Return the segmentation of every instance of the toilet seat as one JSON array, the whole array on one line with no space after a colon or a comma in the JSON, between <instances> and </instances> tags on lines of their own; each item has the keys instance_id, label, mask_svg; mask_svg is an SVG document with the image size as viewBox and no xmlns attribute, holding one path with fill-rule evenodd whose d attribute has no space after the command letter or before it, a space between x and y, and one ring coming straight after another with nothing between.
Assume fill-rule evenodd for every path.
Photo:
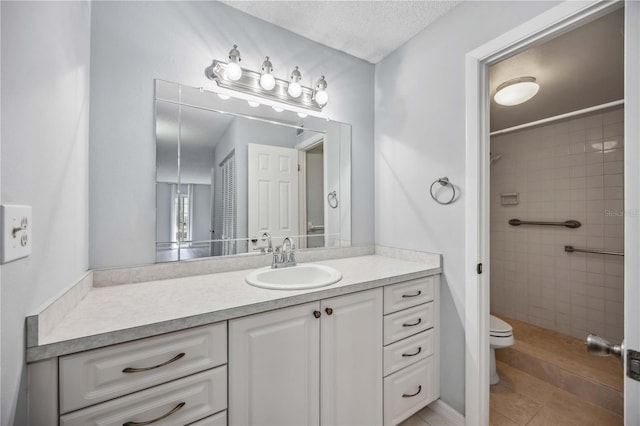
<instances>
[{"instance_id":1,"label":"toilet seat","mask_svg":"<svg viewBox=\"0 0 640 426\"><path fill-rule=\"evenodd\" d=\"M500 319L490 314L490 335L497 337L507 337L513 335L513 331L511 325Z\"/></svg>"},{"instance_id":2,"label":"toilet seat","mask_svg":"<svg viewBox=\"0 0 640 426\"><path fill-rule=\"evenodd\" d=\"M492 315L490 317L490 346L499 348L506 347L510 346L514 344L513 331L511 325L500 319Z\"/></svg>"}]
</instances>

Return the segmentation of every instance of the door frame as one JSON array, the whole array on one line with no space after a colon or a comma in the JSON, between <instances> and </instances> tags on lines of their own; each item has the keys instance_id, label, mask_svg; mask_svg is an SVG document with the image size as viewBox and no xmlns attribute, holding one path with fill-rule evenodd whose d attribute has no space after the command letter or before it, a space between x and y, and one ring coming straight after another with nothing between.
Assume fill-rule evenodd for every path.
<instances>
[{"instance_id":1,"label":"door frame","mask_svg":"<svg viewBox=\"0 0 640 426\"><path fill-rule=\"evenodd\" d=\"M299 197L299 206L298 210L299 214L299 227L300 243L299 248L307 248L307 238L304 238L308 235L307 222L307 211L306 202L307 196L306 167L306 153L310 150L324 143L326 135L327 134L322 133L312 135L293 147L298 150L299 170L298 187ZM325 161L326 159L323 154L323 165L326 169ZM323 175L323 186L326 186L326 181ZM326 211L325 213L325 223L326 221Z\"/></svg>"},{"instance_id":2,"label":"door frame","mask_svg":"<svg viewBox=\"0 0 640 426\"><path fill-rule=\"evenodd\" d=\"M489 66L556 36L560 35L623 6L623 2L592 1L587 3L566 1L468 53L465 60L466 152L465 179L466 191L465 216L465 420L468 425L489 424L489 327L490 295L489 278L490 270L489 163L490 141L489 110L490 106L488 76ZM627 118L639 116L640 84L627 75L637 76L640 69L640 54L629 54L640 47L638 30L625 25L625 142L625 159L625 208L635 209L636 216L625 215L625 312L630 312L640 301L640 290L634 289L634 294L627 294L627 281L640 276L638 265L631 265L630 258L639 258L640 248L639 244L640 226L637 213L640 205L640 190L631 186L637 187L640 161L638 141L640 127ZM640 342L640 326L630 324L625 315L625 336L627 345L638 349ZM625 24L640 17L640 5L626 1ZM633 409L627 402L630 398L625 398L625 418L629 424L638 424L640 420L637 408ZM625 379L625 396L640 396L640 386L629 386ZM484 271L478 275L477 268L481 262ZM628 330L634 333L633 337L627 334Z\"/></svg>"}]
</instances>

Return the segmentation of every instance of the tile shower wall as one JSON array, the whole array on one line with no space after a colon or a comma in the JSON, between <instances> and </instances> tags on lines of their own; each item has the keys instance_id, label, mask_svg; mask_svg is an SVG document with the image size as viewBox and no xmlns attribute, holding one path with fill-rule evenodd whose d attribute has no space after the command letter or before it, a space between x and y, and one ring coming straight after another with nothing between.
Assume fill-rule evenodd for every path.
<instances>
[{"instance_id":1,"label":"tile shower wall","mask_svg":"<svg viewBox=\"0 0 640 426\"><path fill-rule=\"evenodd\" d=\"M623 257L617 256L564 252L564 245L623 252L623 108L497 136L491 138L491 152L503 156L491 166L491 311L580 338L590 331L616 342L623 338ZM573 219L583 223L579 229L545 226L510 226L507 221L512 218L541 221L562 221ZM519 205L501 205L501 193L519 193Z\"/></svg>"}]
</instances>

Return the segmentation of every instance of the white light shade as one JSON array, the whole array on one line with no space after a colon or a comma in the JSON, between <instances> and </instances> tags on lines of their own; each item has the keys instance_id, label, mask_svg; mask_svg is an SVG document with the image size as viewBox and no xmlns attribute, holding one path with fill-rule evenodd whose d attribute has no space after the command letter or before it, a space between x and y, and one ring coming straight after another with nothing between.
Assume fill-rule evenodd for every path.
<instances>
[{"instance_id":1,"label":"white light shade","mask_svg":"<svg viewBox=\"0 0 640 426\"><path fill-rule=\"evenodd\" d=\"M260 85L263 89L267 90L271 90L275 87L276 81L275 83L275 79L272 74L267 73L263 73L260 78Z\"/></svg>"},{"instance_id":2,"label":"white light shade","mask_svg":"<svg viewBox=\"0 0 640 426\"><path fill-rule=\"evenodd\" d=\"M514 106L526 102L535 96L539 90L539 86L534 77L520 77L501 84L497 89L494 99L496 103L506 106Z\"/></svg>"},{"instance_id":3,"label":"white light shade","mask_svg":"<svg viewBox=\"0 0 640 426\"><path fill-rule=\"evenodd\" d=\"M317 91L315 94L315 99L317 103L321 106L325 105L328 101L328 94L326 90L321 90L323 91Z\"/></svg>"},{"instance_id":4,"label":"white light shade","mask_svg":"<svg viewBox=\"0 0 640 426\"><path fill-rule=\"evenodd\" d=\"M290 82L288 86L288 94L292 97L296 98L300 96L302 92L302 86L297 82Z\"/></svg>"},{"instance_id":5,"label":"white light shade","mask_svg":"<svg viewBox=\"0 0 640 426\"><path fill-rule=\"evenodd\" d=\"M236 81L240 79L242 75L242 71L241 67L235 62L231 62L227 64L226 71L226 75L229 80Z\"/></svg>"},{"instance_id":6,"label":"white light shade","mask_svg":"<svg viewBox=\"0 0 640 426\"><path fill-rule=\"evenodd\" d=\"M250 106L254 108L258 107L261 104L258 102L252 101L248 101L249 106Z\"/></svg>"}]
</instances>

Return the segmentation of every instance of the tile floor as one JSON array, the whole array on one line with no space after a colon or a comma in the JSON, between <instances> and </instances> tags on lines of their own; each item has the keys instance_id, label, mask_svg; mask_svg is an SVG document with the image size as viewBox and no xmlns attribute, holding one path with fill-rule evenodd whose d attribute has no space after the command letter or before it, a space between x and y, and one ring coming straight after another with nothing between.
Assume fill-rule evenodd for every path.
<instances>
[{"instance_id":1,"label":"tile floor","mask_svg":"<svg viewBox=\"0 0 640 426\"><path fill-rule=\"evenodd\" d=\"M453 426L447 420L432 410L428 407L426 407L420 411L413 416L401 423L399 426Z\"/></svg>"},{"instance_id":2,"label":"tile floor","mask_svg":"<svg viewBox=\"0 0 640 426\"><path fill-rule=\"evenodd\" d=\"M505 426L525 425L530 426L547 425L606 426L623 425L622 417L612 412L588 403L572 394L511 366L503 362L497 361L497 370L501 380L497 385L491 386L490 395L490 425Z\"/></svg>"}]
</instances>

